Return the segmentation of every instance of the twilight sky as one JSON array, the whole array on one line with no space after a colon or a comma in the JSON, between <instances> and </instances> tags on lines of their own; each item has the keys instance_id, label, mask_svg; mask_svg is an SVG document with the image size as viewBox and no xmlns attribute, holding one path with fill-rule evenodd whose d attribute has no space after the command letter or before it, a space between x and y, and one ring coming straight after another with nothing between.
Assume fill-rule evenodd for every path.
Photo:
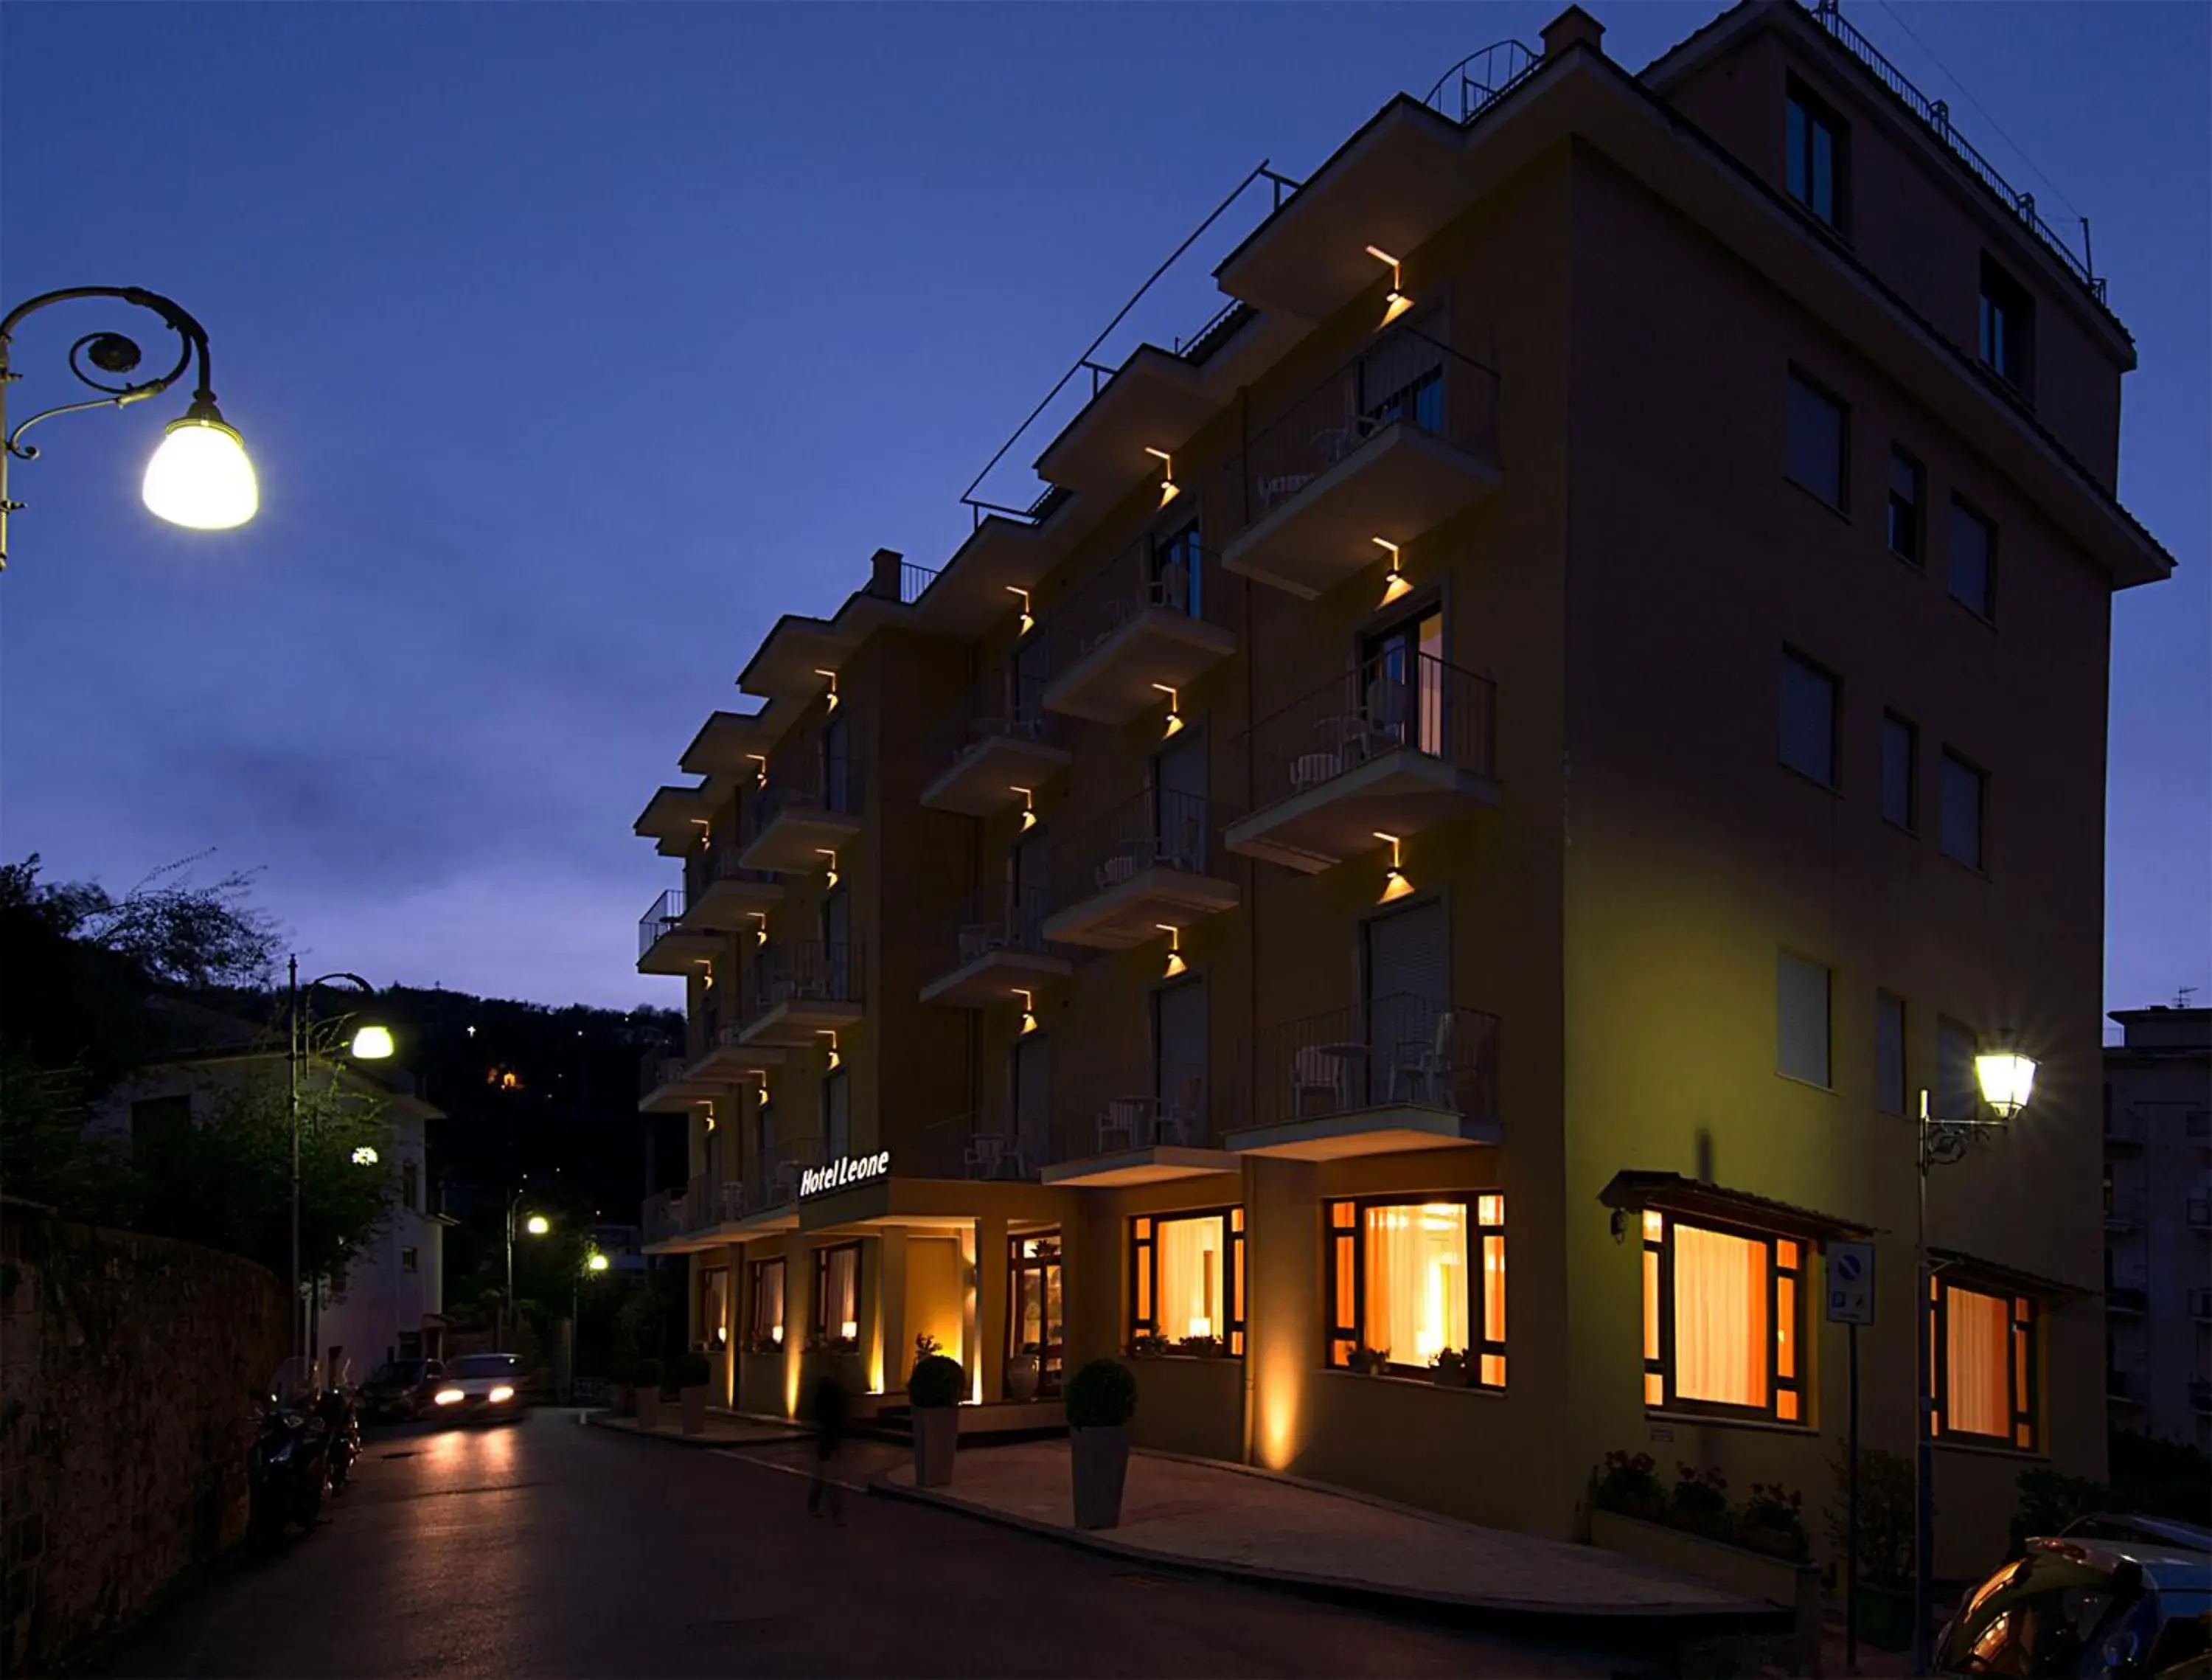
<instances>
[{"instance_id":1,"label":"twilight sky","mask_svg":"<svg viewBox=\"0 0 2212 1680\"><path fill-rule=\"evenodd\" d=\"M174 295L210 329L217 393L261 472L262 517L216 538L161 527L137 502L137 476L182 395L44 428L45 459L16 471L13 557L0 592L0 851L121 890L161 863L214 848L204 873L261 867L260 897L316 965L545 1001L680 1002L677 983L634 974L635 921L674 873L628 825L780 611L831 611L883 545L937 565L966 530L961 490L1147 272L1262 158L1301 179L1395 91L1425 92L1455 58L1504 36L1531 41L1564 3L1401 6L70 5L9 0L0 32L0 268L6 303L64 284L136 283ZM2130 1005L2212 984L2212 598L2207 589L2210 10L2193 4L1849 3L1848 13L2046 212L2094 219L2095 256L2142 358L2126 383L2122 496L2182 562L2175 581L2115 602L2107 996ZM136 313L82 306L40 317L17 339L15 413L84 395L56 370L70 340ZM1593 0L1615 59L1638 69L1720 7ZM1101 353L1201 322L1207 260ZM1252 223L1234 210L1194 258L1217 256Z\"/></svg>"}]
</instances>

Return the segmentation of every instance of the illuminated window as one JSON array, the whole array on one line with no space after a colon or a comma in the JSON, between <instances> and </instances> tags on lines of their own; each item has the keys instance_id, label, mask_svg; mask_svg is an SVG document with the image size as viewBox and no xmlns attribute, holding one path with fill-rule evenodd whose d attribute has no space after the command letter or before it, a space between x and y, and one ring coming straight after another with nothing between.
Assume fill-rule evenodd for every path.
<instances>
[{"instance_id":1,"label":"illuminated window","mask_svg":"<svg viewBox=\"0 0 2212 1680\"><path fill-rule=\"evenodd\" d=\"M731 1278L726 1268L701 1269L697 1300L698 1321L693 1343L717 1352L728 1344L727 1307Z\"/></svg>"},{"instance_id":2,"label":"illuminated window","mask_svg":"<svg viewBox=\"0 0 2212 1680\"><path fill-rule=\"evenodd\" d=\"M2008 1444L2025 1451L2035 1448L2036 1349L2037 1317L2034 1301L2027 1297L1997 1293L1938 1279L1931 1281L1935 1309L1936 1429L1938 1436Z\"/></svg>"},{"instance_id":3,"label":"illuminated window","mask_svg":"<svg viewBox=\"0 0 2212 1680\"><path fill-rule=\"evenodd\" d=\"M1646 1406L1806 1423L1802 1349L1804 1270L1809 1245L1795 1239L1683 1222L1659 1209L1643 1213L1644 1248L1642 1269L1644 1394Z\"/></svg>"},{"instance_id":4,"label":"illuminated window","mask_svg":"<svg viewBox=\"0 0 2212 1680\"><path fill-rule=\"evenodd\" d=\"M1172 1352L1178 1343L1219 1340L1231 1355L1241 1356L1244 1350L1243 1210L1240 1208L1160 1216L1139 1216L1131 1221L1131 1338L1155 1337Z\"/></svg>"},{"instance_id":5,"label":"illuminated window","mask_svg":"<svg viewBox=\"0 0 2212 1680\"><path fill-rule=\"evenodd\" d=\"M747 1330L750 1348L756 1353L767 1353L781 1348L785 1338L786 1262L781 1257L750 1263Z\"/></svg>"},{"instance_id":6,"label":"illuminated window","mask_svg":"<svg viewBox=\"0 0 2212 1680\"><path fill-rule=\"evenodd\" d=\"M1328 1203L1328 1363L1344 1368L1361 1348L1384 1356L1384 1369L1393 1374L1426 1375L1436 1356L1449 1350L1466 1355L1473 1383L1486 1387L1504 1386L1507 1297L1504 1198L1501 1194L1452 1194L1419 1201L1343 1201Z\"/></svg>"},{"instance_id":7,"label":"illuminated window","mask_svg":"<svg viewBox=\"0 0 2212 1680\"><path fill-rule=\"evenodd\" d=\"M860 1331L860 1245L856 1241L815 1250L811 1330L818 1345L836 1347L843 1343L842 1351L855 1351Z\"/></svg>"}]
</instances>

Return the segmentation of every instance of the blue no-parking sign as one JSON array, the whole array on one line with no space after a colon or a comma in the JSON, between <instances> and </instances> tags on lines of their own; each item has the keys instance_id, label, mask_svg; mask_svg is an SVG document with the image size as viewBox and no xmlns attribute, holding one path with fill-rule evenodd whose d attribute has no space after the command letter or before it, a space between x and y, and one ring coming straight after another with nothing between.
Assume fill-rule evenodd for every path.
<instances>
[{"instance_id":1,"label":"blue no-parking sign","mask_svg":"<svg viewBox=\"0 0 2212 1680\"><path fill-rule=\"evenodd\" d=\"M1826 1245L1827 1321L1870 1325L1875 1320L1875 1245L1867 1241L1837 1241Z\"/></svg>"}]
</instances>

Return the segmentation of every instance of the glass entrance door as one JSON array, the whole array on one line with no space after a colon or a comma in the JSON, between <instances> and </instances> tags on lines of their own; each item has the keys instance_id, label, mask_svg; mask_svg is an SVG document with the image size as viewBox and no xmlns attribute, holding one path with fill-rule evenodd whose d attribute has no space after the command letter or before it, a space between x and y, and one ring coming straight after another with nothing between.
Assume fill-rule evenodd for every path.
<instances>
[{"instance_id":1,"label":"glass entrance door","mask_svg":"<svg viewBox=\"0 0 2212 1680\"><path fill-rule=\"evenodd\" d=\"M1009 1241L1010 1310L1008 1356L1029 1354L1037 1357L1039 1370L1038 1394L1049 1396L1060 1392L1063 1372L1063 1297L1060 1233L1057 1230L1012 1236Z\"/></svg>"}]
</instances>

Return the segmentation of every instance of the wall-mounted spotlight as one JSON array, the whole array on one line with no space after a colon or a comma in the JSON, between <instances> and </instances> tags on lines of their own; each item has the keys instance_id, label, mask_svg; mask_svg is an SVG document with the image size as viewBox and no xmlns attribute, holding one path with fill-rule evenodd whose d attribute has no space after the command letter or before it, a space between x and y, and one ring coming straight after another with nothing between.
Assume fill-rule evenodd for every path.
<instances>
[{"instance_id":1,"label":"wall-mounted spotlight","mask_svg":"<svg viewBox=\"0 0 2212 1680\"><path fill-rule=\"evenodd\" d=\"M1028 989L1013 989L1013 994L1022 1001L1022 1013L1019 1031L1019 1036L1026 1036L1038 1031L1038 1023L1034 1010L1033 993Z\"/></svg>"},{"instance_id":2,"label":"wall-mounted spotlight","mask_svg":"<svg viewBox=\"0 0 2212 1680\"><path fill-rule=\"evenodd\" d=\"M817 668L813 673L826 678L828 685L826 712L834 713L841 702L837 688L837 673L833 670Z\"/></svg>"},{"instance_id":3,"label":"wall-mounted spotlight","mask_svg":"<svg viewBox=\"0 0 2212 1680\"><path fill-rule=\"evenodd\" d=\"M1178 495L1181 488L1173 481L1171 457L1168 452L1146 446L1144 452L1159 460L1164 466L1159 506L1164 507Z\"/></svg>"},{"instance_id":4,"label":"wall-mounted spotlight","mask_svg":"<svg viewBox=\"0 0 2212 1680\"><path fill-rule=\"evenodd\" d=\"M1016 586L1005 586L1008 593L1016 596L1020 603L1020 609L1018 634L1024 636L1035 628L1036 621L1032 614L1030 591Z\"/></svg>"},{"instance_id":5,"label":"wall-mounted spotlight","mask_svg":"<svg viewBox=\"0 0 2212 1680\"><path fill-rule=\"evenodd\" d=\"M763 788L767 785L769 767L767 757L754 752L744 755L756 764L756 787Z\"/></svg>"},{"instance_id":6,"label":"wall-mounted spotlight","mask_svg":"<svg viewBox=\"0 0 2212 1680\"><path fill-rule=\"evenodd\" d=\"M1391 849L1391 860L1386 873L1383 890L1377 903L1388 903L1408 895L1414 890L1402 870L1400 837L1374 831L1376 838L1387 842Z\"/></svg>"},{"instance_id":7,"label":"wall-mounted spotlight","mask_svg":"<svg viewBox=\"0 0 2212 1680\"><path fill-rule=\"evenodd\" d=\"M768 916L763 912L748 912L756 923L756 943L759 946L765 946L769 940Z\"/></svg>"},{"instance_id":8,"label":"wall-mounted spotlight","mask_svg":"<svg viewBox=\"0 0 2212 1680\"><path fill-rule=\"evenodd\" d=\"M1154 689L1168 695L1169 709L1163 732L1164 738L1172 737L1185 727L1179 712L1179 691L1170 685L1155 682L1150 685Z\"/></svg>"},{"instance_id":9,"label":"wall-mounted spotlight","mask_svg":"<svg viewBox=\"0 0 2212 1680\"><path fill-rule=\"evenodd\" d=\"M1020 795L1024 802L1019 831L1026 832L1036 826L1037 818L1034 809L1034 792L1032 788L1012 786L1009 784L1009 790Z\"/></svg>"},{"instance_id":10,"label":"wall-mounted spotlight","mask_svg":"<svg viewBox=\"0 0 2212 1680\"><path fill-rule=\"evenodd\" d=\"M708 819L689 819L701 829L700 843L702 849L711 847L711 825Z\"/></svg>"},{"instance_id":11,"label":"wall-mounted spotlight","mask_svg":"<svg viewBox=\"0 0 2212 1680\"><path fill-rule=\"evenodd\" d=\"M1391 272L1391 288L1386 298L1386 310L1376 330L1388 326L1411 307L1413 301L1402 291L1401 267L1399 259L1370 244L1365 248L1368 255L1389 266Z\"/></svg>"},{"instance_id":12,"label":"wall-mounted spotlight","mask_svg":"<svg viewBox=\"0 0 2212 1680\"><path fill-rule=\"evenodd\" d=\"M701 1102L698 1105L702 1111L703 1128L706 1132L711 1134L716 1129L717 1123L712 1099L707 1099Z\"/></svg>"},{"instance_id":13,"label":"wall-mounted spotlight","mask_svg":"<svg viewBox=\"0 0 2212 1680\"><path fill-rule=\"evenodd\" d=\"M714 976L711 959L694 959L696 965L702 969L701 979L702 990L711 990L714 984Z\"/></svg>"},{"instance_id":14,"label":"wall-mounted spotlight","mask_svg":"<svg viewBox=\"0 0 2212 1680\"><path fill-rule=\"evenodd\" d=\"M1164 971L1164 977L1175 977L1187 972L1188 965L1180 950L1180 928L1171 924L1156 924L1161 930L1170 933L1170 945Z\"/></svg>"},{"instance_id":15,"label":"wall-mounted spotlight","mask_svg":"<svg viewBox=\"0 0 2212 1680\"><path fill-rule=\"evenodd\" d=\"M838 855L836 849L828 848L816 848L817 854L825 856L829 861L825 873L824 890L834 889L839 882Z\"/></svg>"},{"instance_id":16,"label":"wall-mounted spotlight","mask_svg":"<svg viewBox=\"0 0 2212 1680\"><path fill-rule=\"evenodd\" d=\"M817 1036L825 1037L829 1041L827 1064L828 1070L834 1071L842 1066L837 1032L836 1029L817 1029Z\"/></svg>"},{"instance_id":17,"label":"wall-mounted spotlight","mask_svg":"<svg viewBox=\"0 0 2212 1680\"><path fill-rule=\"evenodd\" d=\"M1373 544L1385 551L1389 557L1389 567L1383 593L1378 606L1387 607L1411 593L1411 587L1402 573L1400 545L1377 536L1370 539Z\"/></svg>"}]
</instances>

